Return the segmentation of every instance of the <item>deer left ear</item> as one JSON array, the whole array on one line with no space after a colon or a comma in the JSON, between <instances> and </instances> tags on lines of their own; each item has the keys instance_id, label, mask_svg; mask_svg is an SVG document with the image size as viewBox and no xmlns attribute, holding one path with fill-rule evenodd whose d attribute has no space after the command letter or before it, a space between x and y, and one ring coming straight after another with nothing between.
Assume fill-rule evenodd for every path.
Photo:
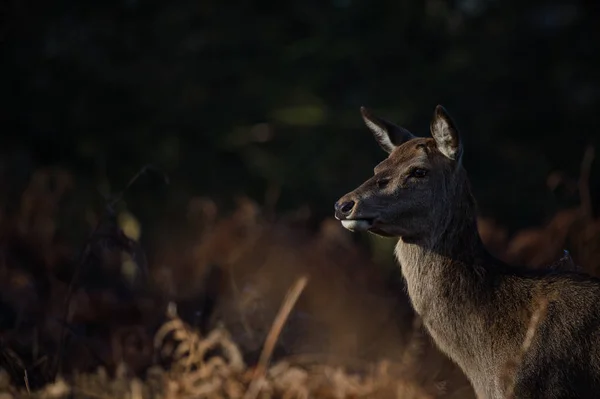
<instances>
[{"instance_id":1,"label":"deer left ear","mask_svg":"<svg viewBox=\"0 0 600 399\"><path fill-rule=\"evenodd\" d=\"M366 126L370 129L381 148L389 154L397 147L401 145L405 142L416 137L409 131L371 113L371 111L364 107L361 107L361 113Z\"/></svg>"},{"instance_id":2,"label":"deer left ear","mask_svg":"<svg viewBox=\"0 0 600 399\"><path fill-rule=\"evenodd\" d=\"M430 125L431 134L435 141L439 151L448 158L457 161L459 161L462 155L462 143L461 143L458 130L453 120L443 106L437 105L435 109L433 118Z\"/></svg>"}]
</instances>

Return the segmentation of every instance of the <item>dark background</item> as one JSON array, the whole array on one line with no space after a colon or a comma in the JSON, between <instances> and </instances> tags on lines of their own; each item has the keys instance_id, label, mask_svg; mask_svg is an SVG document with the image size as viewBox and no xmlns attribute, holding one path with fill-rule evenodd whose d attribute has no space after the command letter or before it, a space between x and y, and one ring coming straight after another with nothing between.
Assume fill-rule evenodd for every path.
<instances>
[{"instance_id":1,"label":"dark background","mask_svg":"<svg viewBox=\"0 0 600 399\"><path fill-rule=\"evenodd\" d=\"M98 200L105 194L120 190L142 166L151 163L169 175L171 184L166 187L158 177L146 178L128 192L125 206L141 220L144 234L151 236L156 221L178 222L189 199L200 194L212 197L225 209L242 193L263 204L266 192L279 192L276 209L282 212L308 204L314 220L331 215L334 201L369 176L373 166L385 156L360 120L359 107L363 105L421 135L428 134L428 123L436 104L443 103L461 127L466 147L465 161L483 215L491 215L512 230L543 222L573 197L553 195L545 181L551 171L563 170L576 179L585 145L598 143L598 111L600 103L600 59L598 55L600 4L596 1L401 1L347 0L257 1L177 0L70 1L12 0L2 6L1 132L0 150L2 173L17 196L34 170L47 165L63 167L76 175L82 203ZM592 194L596 199L598 186L593 167Z\"/></svg>"},{"instance_id":2,"label":"dark background","mask_svg":"<svg viewBox=\"0 0 600 399\"><path fill-rule=\"evenodd\" d=\"M292 1L152 0L5 0L0 5L0 371L8 370L13 384L23 386L25 369L32 390L74 370L95 371L100 364L112 373L122 363L141 376L156 362L153 336L166 319L168 301L177 301L179 316L206 333L222 321L250 365L257 359L286 292L301 274L311 280L286 322L271 360L291 354L313 353L358 359L358 364L382 358L402 359L415 341L418 353L395 374L438 391L442 380L450 398L468 398L469 383L418 329L392 250L394 241L349 232L333 219L333 202L371 176L373 167L385 157L360 117L360 105L423 136L437 104L443 104L460 127L465 146L464 159L480 209L480 232L487 246L504 261L536 267L576 268L600 277L600 220L589 212L585 184L577 185L585 150L592 144L599 153L600 65L600 1L479 0L443 1L308 0ZM591 203L596 206L600 192L600 161L591 166ZM118 397L112 393L96 393L96 397ZM174 373L184 381L188 373ZM574 259L562 256L566 248Z\"/></svg>"}]
</instances>

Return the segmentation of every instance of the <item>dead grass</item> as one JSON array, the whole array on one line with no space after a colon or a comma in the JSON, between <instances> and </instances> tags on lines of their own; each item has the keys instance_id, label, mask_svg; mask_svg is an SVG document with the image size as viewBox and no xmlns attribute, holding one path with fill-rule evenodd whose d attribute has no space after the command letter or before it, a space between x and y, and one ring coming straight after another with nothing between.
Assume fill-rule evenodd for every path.
<instances>
[{"instance_id":1,"label":"dead grass","mask_svg":"<svg viewBox=\"0 0 600 399\"><path fill-rule=\"evenodd\" d=\"M244 398L252 397L271 398L357 398L361 397L378 398L434 398L432 394L410 381L393 375L390 363L382 361L372 367L367 367L360 373L349 374L341 368L327 365L294 365L284 360L275 363L259 373L245 364L241 353L225 329L219 328L202 337L177 317L173 317L156 333L155 342L158 351L171 351L175 358L169 371L156 366L150 368L144 381L129 375L126 365L120 365L112 379L102 367L95 373L81 374L75 372L68 383L61 378L37 391L29 393L23 387L19 390L12 386L6 373L0 374L0 388L6 397L59 398L73 397L80 398ZM163 342L169 336L174 344L167 349ZM218 350L218 354L210 355L209 351Z\"/></svg>"}]
</instances>

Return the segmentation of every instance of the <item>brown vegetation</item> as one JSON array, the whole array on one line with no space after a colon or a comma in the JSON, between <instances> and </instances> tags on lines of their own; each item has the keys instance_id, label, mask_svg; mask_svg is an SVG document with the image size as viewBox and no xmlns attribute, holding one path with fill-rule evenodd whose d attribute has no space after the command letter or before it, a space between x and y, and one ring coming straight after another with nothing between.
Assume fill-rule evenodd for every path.
<instances>
[{"instance_id":1,"label":"brown vegetation","mask_svg":"<svg viewBox=\"0 0 600 399\"><path fill-rule=\"evenodd\" d=\"M0 213L0 397L4 398L25 396L46 397L94 397L169 398L192 397L223 398L280 397L344 398L348 397L471 398L473 393L461 371L435 349L411 310L397 270L373 261L381 257L352 241L352 236L332 219L324 220L316 233L305 226L300 215L285 215L275 220L249 199L241 199L233 212L222 214L214 202L200 198L191 201L188 210L189 227L166 234L147 260L137 236L135 222L116 201L108 202L100 212L86 208L74 199L76 184L67 171L43 169L34 175L16 205L3 198ZM576 264L595 275L600 268L593 253L600 245L599 221L578 208L559 212L546 227L511 237L491 219L479 220L483 240L501 257L535 266L560 259L563 249L569 249ZM274 338L267 338L289 290L304 275L308 281ZM274 345L262 372L256 368L267 340Z\"/></svg>"}]
</instances>

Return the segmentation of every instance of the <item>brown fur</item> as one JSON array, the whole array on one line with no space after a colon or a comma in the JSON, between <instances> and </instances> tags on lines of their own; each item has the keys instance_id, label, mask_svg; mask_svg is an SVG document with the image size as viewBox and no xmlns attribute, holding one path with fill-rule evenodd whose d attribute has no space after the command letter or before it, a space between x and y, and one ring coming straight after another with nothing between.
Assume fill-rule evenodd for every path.
<instances>
[{"instance_id":1,"label":"brown fur","mask_svg":"<svg viewBox=\"0 0 600 399\"><path fill-rule=\"evenodd\" d=\"M543 299L548 300L547 311L537 326L536 335L514 371L514 398L590 398L600 396L600 280L575 272L554 269L534 270L510 266L491 255L483 245L477 229L476 203L472 195L467 174L461 162L462 146L456 125L442 106L437 106L431 125L432 138L418 138L363 109L363 117L379 143L390 155L375 168L374 176L336 202L336 217L350 230L371 232L379 235L399 237L395 252L401 268L413 306L439 348L461 367L480 398L503 398L507 396L505 382L508 364L519 354L532 317Z\"/></svg>"}]
</instances>

